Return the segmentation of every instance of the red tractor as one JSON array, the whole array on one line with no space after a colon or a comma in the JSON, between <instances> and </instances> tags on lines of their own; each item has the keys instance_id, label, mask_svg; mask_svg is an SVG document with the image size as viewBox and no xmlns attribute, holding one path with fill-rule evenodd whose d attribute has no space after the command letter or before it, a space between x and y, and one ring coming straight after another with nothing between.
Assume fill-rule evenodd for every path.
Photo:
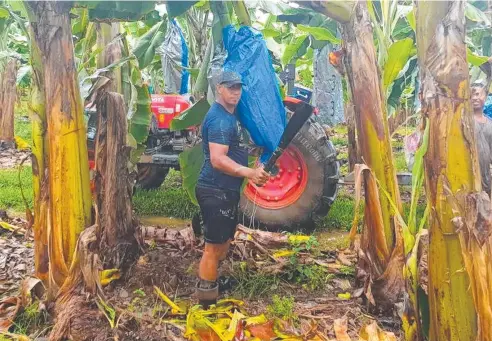
<instances>
[{"instance_id":1,"label":"red tractor","mask_svg":"<svg viewBox=\"0 0 492 341\"><path fill-rule=\"evenodd\" d=\"M277 162L278 171L265 186L259 187L246 183L240 203L240 222L248 226L261 226L267 228L280 228L291 231L313 221L314 216L326 215L336 196L339 177L339 165L335 148L327 136L325 130L313 115L307 122ZM152 95L152 120L146 149L138 165L137 187L144 189L158 188L163 182L170 168L179 169L179 153L191 146L195 145L199 136L197 127L175 132L170 130L170 121L192 105L181 95ZM93 160L96 115L89 112L88 135L89 159ZM287 96L284 101L288 114L292 114L300 100Z\"/></svg>"}]
</instances>

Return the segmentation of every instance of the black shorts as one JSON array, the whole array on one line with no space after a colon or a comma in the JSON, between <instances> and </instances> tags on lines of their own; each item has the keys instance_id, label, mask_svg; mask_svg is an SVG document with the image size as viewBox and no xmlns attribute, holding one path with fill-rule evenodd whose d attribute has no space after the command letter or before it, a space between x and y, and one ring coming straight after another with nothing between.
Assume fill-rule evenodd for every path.
<instances>
[{"instance_id":1,"label":"black shorts","mask_svg":"<svg viewBox=\"0 0 492 341\"><path fill-rule=\"evenodd\" d=\"M196 186L196 196L201 212L204 225L204 238L207 243L216 244L224 244L228 239L233 239L238 221L238 207L240 196L239 192L230 191L221 189Z\"/></svg>"}]
</instances>

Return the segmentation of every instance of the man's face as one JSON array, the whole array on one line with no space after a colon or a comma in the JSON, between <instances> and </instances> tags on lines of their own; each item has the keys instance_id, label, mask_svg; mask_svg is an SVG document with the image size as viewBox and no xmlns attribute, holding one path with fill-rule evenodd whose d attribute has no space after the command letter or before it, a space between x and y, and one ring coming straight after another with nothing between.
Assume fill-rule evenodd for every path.
<instances>
[{"instance_id":1,"label":"man's face","mask_svg":"<svg viewBox=\"0 0 492 341\"><path fill-rule=\"evenodd\" d=\"M222 85L218 85L217 90L218 93L221 98L226 104L235 106L237 105L239 101L241 96L242 88L241 84L234 84L236 85L228 86Z\"/></svg>"},{"instance_id":2,"label":"man's face","mask_svg":"<svg viewBox=\"0 0 492 341\"><path fill-rule=\"evenodd\" d=\"M471 100L474 111L478 111L483 110L483 108L486 98L486 93L484 88L477 86L471 88Z\"/></svg>"}]
</instances>

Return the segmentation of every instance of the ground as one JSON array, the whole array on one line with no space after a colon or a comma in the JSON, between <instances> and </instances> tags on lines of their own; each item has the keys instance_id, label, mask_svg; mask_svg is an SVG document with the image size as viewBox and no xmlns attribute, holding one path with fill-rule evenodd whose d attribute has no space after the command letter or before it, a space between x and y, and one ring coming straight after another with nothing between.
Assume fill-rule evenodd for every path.
<instances>
[{"instance_id":1,"label":"ground","mask_svg":"<svg viewBox=\"0 0 492 341\"><path fill-rule=\"evenodd\" d=\"M267 257L249 243L238 243L222 266L221 271L232 279L232 286L223 297L232 297L245 302L242 311L252 316L264 313L269 319L280 318L291 320L298 330L304 330L308 322L316 321L318 329L331 339L335 338L333 324L335 319L347 317L350 336L355 338L362 325L374 318L365 308L361 299L347 296L355 288L354 261L348 262L344 255L348 250L347 232L351 226L355 208L352 186L343 186L328 215L319 219L310 241L312 248L307 249L305 244L289 244L285 249L291 253L285 258L289 264L277 272L265 270L278 267L278 262L272 261L275 250ZM182 340L182 323L170 323L169 307L155 293L154 285L158 287L174 301L180 305L188 305L194 302L193 296L196 268L201 255L201 239L197 238L193 245L171 245L147 237L145 253L131 270L128 277L110 283L105 289L105 302L115 313L116 318L106 320L101 309L97 315L101 328L109 329L109 334L114 335L109 326L118 317L119 340L161 340L164 334L170 339ZM141 218L142 226L155 226L159 228L186 229L197 209L190 201L181 186L180 172L171 171L162 187L155 191L137 191L133 199L135 214ZM32 177L29 163L17 167L27 152L0 151L0 211L5 210L4 220L15 226L26 227L26 222L19 219L25 216L26 205L32 209ZM2 298L11 295L17 288L18 278L25 277L32 273L32 239L0 228L2 248L0 255L0 294ZM45 312L45 307L36 302L25 308L16 318L9 332L35 337L48 335L53 322ZM402 146L402 136L412 131L408 127L398 130L393 141L396 163L399 171L407 171ZM339 158L343 163L347 156L346 126L334 127L331 139L339 151ZM385 330L394 331L399 338L400 319L396 316L377 316L378 323ZM21 115L16 116L16 135L29 142L30 138L29 122ZM409 195L411 188L401 187L405 213L409 208ZM418 207L419 216L423 213L423 207ZM347 173L346 163L341 172ZM22 196L21 187L25 197L25 201ZM246 253L254 257L245 257Z\"/></svg>"}]
</instances>

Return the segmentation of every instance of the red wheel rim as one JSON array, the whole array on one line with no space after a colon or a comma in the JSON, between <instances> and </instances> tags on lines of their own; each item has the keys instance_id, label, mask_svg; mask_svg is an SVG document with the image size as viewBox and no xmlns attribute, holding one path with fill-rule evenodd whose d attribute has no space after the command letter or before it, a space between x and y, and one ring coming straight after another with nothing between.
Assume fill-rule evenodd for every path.
<instances>
[{"instance_id":1,"label":"red wheel rim","mask_svg":"<svg viewBox=\"0 0 492 341\"><path fill-rule=\"evenodd\" d=\"M272 177L264 186L258 187L250 181L245 187L244 192L245 196L251 201L255 202L258 206L269 209L280 209L289 206L298 200L306 188L308 177L308 173L307 166L300 151L295 146L289 146L276 163L279 170L277 175Z\"/></svg>"}]
</instances>

